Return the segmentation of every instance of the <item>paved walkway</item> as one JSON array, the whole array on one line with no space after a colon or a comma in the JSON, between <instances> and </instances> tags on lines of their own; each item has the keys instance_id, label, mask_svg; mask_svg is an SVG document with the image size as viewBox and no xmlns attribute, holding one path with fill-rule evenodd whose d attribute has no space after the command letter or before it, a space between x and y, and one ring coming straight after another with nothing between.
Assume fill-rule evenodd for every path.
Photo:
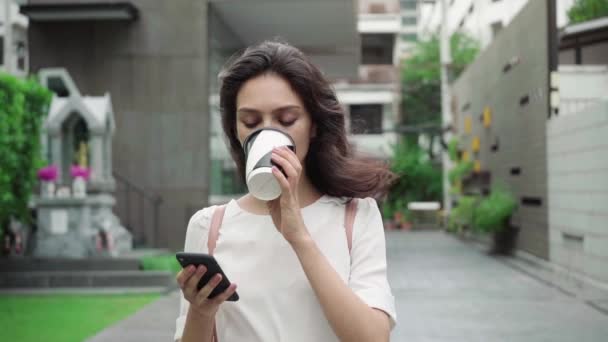
<instances>
[{"instance_id":1,"label":"paved walkway","mask_svg":"<svg viewBox=\"0 0 608 342\"><path fill-rule=\"evenodd\" d=\"M530 269L522 271L507 260L490 257L473 246L441 232L388 232L389 279L397 300L398 324L392 334L392 341L481 341L485 342L498 341L608 341L608 311L602 310L599 305L591 305L547 282L536 278ZM111 327L89 340L93 342L110 341L168 341L172 339L174 321L178 308L178 293L173 293L151 304L132 316ZM596 299L595 303L608 303L608 297Z\"/></svg>"}]
</instances>

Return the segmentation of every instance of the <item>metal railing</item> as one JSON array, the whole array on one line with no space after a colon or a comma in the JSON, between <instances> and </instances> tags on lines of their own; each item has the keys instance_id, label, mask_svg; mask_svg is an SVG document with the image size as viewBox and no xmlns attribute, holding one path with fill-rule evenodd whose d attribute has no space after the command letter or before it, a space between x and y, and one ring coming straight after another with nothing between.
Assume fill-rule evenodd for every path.
<instances>
[{"instance_id":1,"label":"metal railing","mask_svg":"<svg viewBox=\"0 0 608 342\"><path fill-rule=\"evenodd\" d=\"M116 213L123 223L133 236L134 247L159 247L159 212L162 201L162 196L152 194L113 170L113 175L116 181L116 199L117 203L115 209Z\"/></svg>"}]
</instances>

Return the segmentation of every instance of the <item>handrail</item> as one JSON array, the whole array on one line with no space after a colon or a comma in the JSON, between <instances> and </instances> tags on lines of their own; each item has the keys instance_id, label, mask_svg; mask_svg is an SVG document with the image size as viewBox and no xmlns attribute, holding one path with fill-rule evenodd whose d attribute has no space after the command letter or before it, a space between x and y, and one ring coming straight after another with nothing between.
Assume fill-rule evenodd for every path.
<instances>
[{"instance_id":1,"label":"handrail","mask_svg":"<svg viewBox=\"0 0 608 342\"><path fill-rule=\"evenodd\" d=\"M143 240L144 244L149 245L146 247L158 247L159 230L159 216L160 204L164 201L160 195L151 194L143 188L135 184L124 176L120 175L117 171L113 171L113 175L120 183L124 184L126 194L124 206L125 206L125 218L123 218L127 227L134 236L134 240L137 242ZM153 241L146 241L146 235L144 232L145 227L143 227L136 231L135 226L145 226L144 206L144 200L147 200L153 207ZM131 193L133 192L139 196L139 220L134 225L131 207Z\"/></svg>"}]
</instances>

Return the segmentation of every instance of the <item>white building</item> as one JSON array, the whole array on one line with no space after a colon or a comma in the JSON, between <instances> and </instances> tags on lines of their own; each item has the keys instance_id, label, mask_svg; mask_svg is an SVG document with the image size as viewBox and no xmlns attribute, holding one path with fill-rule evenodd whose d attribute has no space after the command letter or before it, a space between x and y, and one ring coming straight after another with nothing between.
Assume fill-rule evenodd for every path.
<instances>
[{"instance_id":1,"label":"white building","mask_svg":"<svg viewBox=\"0 0 608 342\"><path fill-rule=\"evenodd\" d=\"M12 0L0 0L0 70L19 77L23 77L27 76L29 68L28 53L27 30L29 23L29 19L25 16L19 13L19 7L18 3ZM6 22L10 22L12 25L6 25Z\"/></svg>"},{"instance_id":2,"label":"white building","mask_svg":"<svg viewBox=\"0 0 608 342\"><path fill-rule=\"evenodd\" d=\"M421 7L418 0L400 0L401 14L401 27L398 44L398 52L401 59L407 58L410 54L418 38L418 26Z\"/></svg>"},{"instance_id":3,"label":"white building","mask_svg":"<svg viewBox=\"0 0 608 342\"><path fill-rule=\"evenodd\" d=\"M507 25L529 0L446 0L449 6L448 13L448 26L451 34L458 31L466 32L480 42L482 49L488 46L501 29ZM440 32L442 9L440 0L435 1L421 1L419 28L419 34L423 39ZM567 23L566 11L571 7L575 0L557 0L557 19L558 27L564 27Z\"/></svg>"},{"instance_id":4,"label":"white building","mask_svg":"<svg viewBox=\"0 0 608 342\"><path fill-rule=\"evenodd\" d=\"M350 133L350 140L355 146L357 150L375 158L386 160L392 156L392 145L397 142L397 135L394 130L399 118L399 37L402 26L400 4L398 0L359 0L358 9L358 29L361 45L361 59L357 78L341 79L337 78L334 84L338 99L343 105L347 113L347 127Z\"/></svg>"}]
</instances>

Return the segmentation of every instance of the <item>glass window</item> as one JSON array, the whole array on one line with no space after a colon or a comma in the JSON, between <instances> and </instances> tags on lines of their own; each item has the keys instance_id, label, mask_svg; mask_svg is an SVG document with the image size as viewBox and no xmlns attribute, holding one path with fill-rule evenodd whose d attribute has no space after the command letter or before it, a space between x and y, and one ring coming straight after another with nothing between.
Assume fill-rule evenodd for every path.
<instances>
[{"instance_id":1,"label":"glass window","mask_svg":"<svg viewBox=\"0 0 608 342\"><path fill-rule=\"evenodd\" d=\"M394 36L390 34L363 34L361 37L361 45L362 51L361 56L362 64L393 64L393 58Z\"/></svg>"},{"instance_id":2,"label":"glass window","mask_svg":"<svg viewBox=\"0 0 608 342\"><path fill-rule=\"evenodd\" d=\"M417 1L415 0L402 0L401 3L401 9L411 10L413 9L415 10L417 6Z\"/></svg>"},{"instance_id":3,"label":"glass window","mask_svg":"<svg viewBox=\"0 0 608 342\"><path fill-rule=\"evenodd\" d=\"M381 104L370 104L366 105L350 105L350 116L351 132L355 134L380 134L383 132L382 127L383 109Z\"/></svg>"},{"instance_id":4,"label":"glass window","mask_svg":"<svg viewBox=\"0 0 608 342\"><path fill-rule=\"evenodd\" d=\"M402 25L416 25L417 23L417 18L415 17L411 17L406 16L402 17Z\"/></svg>"},{"instance_id":5,"label":"glass window","mask_svg":"<svg viewBox=\"0 0 608 342\"><path fill-rule=\"evenodd\" d=\"M406 34L401 34L400 37L402 41L412 42L417 40L417 34L413 33L410 33Z\"/></svg>"}]
</instances>

